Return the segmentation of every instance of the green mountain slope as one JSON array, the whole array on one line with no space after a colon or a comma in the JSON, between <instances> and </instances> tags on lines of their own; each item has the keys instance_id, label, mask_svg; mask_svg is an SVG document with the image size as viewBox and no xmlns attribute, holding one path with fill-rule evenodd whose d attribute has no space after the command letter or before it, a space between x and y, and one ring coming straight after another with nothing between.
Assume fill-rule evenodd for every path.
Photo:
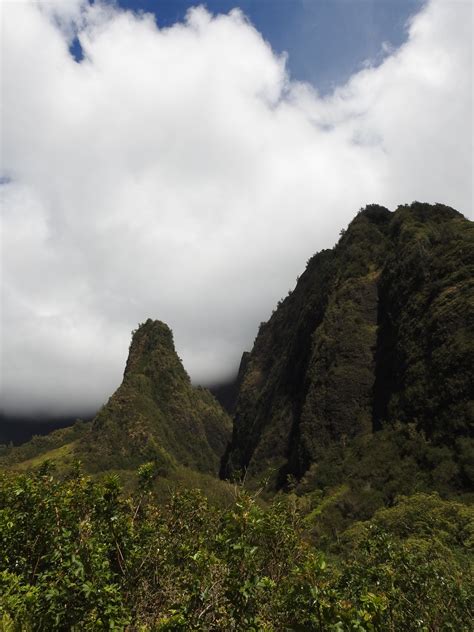
<instances>
[{"instance_id":1,"label":"green mountain slope","mask_svg":"<svg viewBox=\"0 0 474 632\"><path fill-rule=\"evenodd\" d=\"M289 475L302 476L324 448L379 429L386 423L411 423L435 443L454 444L459 437L473 436L473 390L474 326L473 321L474 225L456 211L445 206L415 203L391 213L383 207L370 205L358 214L333 250L321 251L310 260L294 291L280 304L268 322L261 326L252 351L247 359L237 403L233 435L223 459L221 473L224 477L271 478L277 486L284 484Z\"/></svg>"},{"instance_id":2,"label":"green mountain slope","mask_svg":"<svg viewBox=\"0 0 474 632\"><path fill-rule=\"evenodd\" d=\"M47 459L54 460L61 469L71 467L75 460L80 460L89 472L98 472L108 470L130 470L147 461L155 461L158 473L167 475L178 466L177 476L186 469L217 475L220 459L230 436L231 420L207 389L193 386L175 350L171 331L163 322L148 320L134 332L122 383L91 423L80 423L70 428L56 431L45 437L36 437L20 447L11 449L1 458L0 464L23 469L40 465ZM192 471L187 473L192 479Z\"/></svg>"},{"instance_id":3,"label":"green mountain slope","mask_svg":"<svg viewBox=\"0 0 474 632\"><path fill-rule=\"evenodd\" d=\"M112 467L129 468L147 460L157 460L165 469L176 463L207 472L217 473L219 460L229 436L231 425L230 419L210 393L206 389L193 387L175 351L171 330L163 323L149 319L134 332L122 384L94 419L91 430L81 441L78 448L91 469L107 469Z\"/></svg>"},{"instance_id":4,"label":"green mountain slope","mask_svg":"<svg viewBox=\"0 0 474 632\"><path fill-rule=\"evenodd\" d=\"M471 630L474 608L472 548L474 544L473 330L474 226L450 207L416 203L393 212L373 204L357 215L334 249L313 256L295 288L260 329L252 353L244 353L234 389L239 392L232 437L230 419L207 390L193 387L174 349L172 331L161 322L149 320L134 333L122 384L91 423L80 422L15 448L3 447L0 467L0 629L245 630ZM244 478L251 490L268 477L273 485L254 494L215 477L220 462L223 477Z\"/></svg>"}]
</instances>

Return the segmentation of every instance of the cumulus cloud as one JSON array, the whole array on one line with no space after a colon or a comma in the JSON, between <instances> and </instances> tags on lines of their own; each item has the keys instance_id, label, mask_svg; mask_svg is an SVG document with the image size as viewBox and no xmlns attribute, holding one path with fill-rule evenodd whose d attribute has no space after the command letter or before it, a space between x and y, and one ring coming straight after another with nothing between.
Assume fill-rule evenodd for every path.
<instances>
[{"instance_id":1,"label":"cumulus cloud","mask_svg":"<svg viewBox=\"0 0 474 632\"><path fill-rule=\"evenodd\" d=\"M239 10L214 17L201 7L190 10L184 23L161 30L150 15L127 12L108 4L63 0L51 3L10 2L3 5L2 140L2 401L6 412L52 411L63 414L99 406L120 382L132 328L149 317L162 319L173 328L178 352L195 382L208 383L227 377L236 369L242 350L250 347L260 321L266 319L315 251L332 245L359 207L374 201L392 208L415 199L450 204L469 216L472 208L472 27L470 2L432 0L411 21L404 46L388 52L380 65L363 69L332 94L320 98L315 87L291 81L283 57L276 54ZM78 64L68 48L76 35L85 56Z\"/></svg>"}]
</instances>

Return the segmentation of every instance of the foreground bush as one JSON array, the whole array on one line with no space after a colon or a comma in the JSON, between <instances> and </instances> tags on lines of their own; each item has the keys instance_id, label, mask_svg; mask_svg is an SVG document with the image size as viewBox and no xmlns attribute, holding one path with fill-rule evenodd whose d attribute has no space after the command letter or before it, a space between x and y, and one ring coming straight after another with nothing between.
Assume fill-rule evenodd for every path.
<instances>
[{"instance_id":1,"label":"foreground bush","mask_svg":"<svg viewBox=\"0 0 474 632\"><path fill-rule=\"evenodd\" d=\"M3 630L221 630L270 631L293 630L468 630L471 622L469 584L463 585L463 568L450 553L445 564L441 554L427 551L425 541L405 542L378 523L365 524L348 537L346 559L328 567L321 554L304 541L300 518L288 499L280 498L264 510L251 497L240 491L230 511L211 507L202 494L196 491L174 492L165 506L157 506L150 491L153 473L151 464L139 470L140 492L125 499L117 479L112 477L99 484L77 473L66 481L54 478L46 465L35 475L0 475L0 613Z\"/></svg>"}]
</instances>

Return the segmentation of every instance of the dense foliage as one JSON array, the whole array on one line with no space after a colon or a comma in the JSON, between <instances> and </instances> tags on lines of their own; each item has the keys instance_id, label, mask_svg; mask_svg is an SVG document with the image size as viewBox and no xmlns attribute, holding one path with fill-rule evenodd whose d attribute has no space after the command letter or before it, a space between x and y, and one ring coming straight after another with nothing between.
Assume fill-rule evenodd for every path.
<instances>
[{"instance_id":1,"label":"dense foliage","mask_svg":"<svg viewBox=\"0 0 474 632\"><path fill-rule=\"evenodd\" d=\"M173 493L166 504L155 504L151 490L155 474L152 463L139 469L139 490L133 496L123 496L115 476L95 483L77 470L66 479L54 478L46 463L34 474L2 474L0 478L0 611L2 630L159 630L326 631L468 630L472 619L472 586L467 555L474 542L473 511L464 505L442 501L438 496L420 495L401 500L393 509L379 512L370 523L356 523L340 540L340 556L327 563L321 553L304 539L304 523L295 507L294 496L277 497L267 509L242 491L237 491L231 507L222 510L210 505L199 491Z\"/></svg>"},{"instance_id":2,"label":"dense foliage","mask_svg":"<svg viewBox=\"0 0 474 632\"><path fill-rule=\"evenodd\" d=\"M16 448L3 446L0 456L0 592L0 632L119 630L150 632L161 630L279 631L467 632L472 629L473 611L474 482L473 393L474 322L472 316L474 265L473 225L449 207L414 203L392 212L372 204L358 214L334 249L314 255L292 293L280 303L268 323L262 323L252 353L244 354L235 389L239 391L233 435L221 462L221 475L239 485L215 478L230 432L230 419L207 390L193 387L175 351L171 329L159 321L148 320L134 332L122 384L90 424L81 422Z\"/></svg>"},{"instance_id":3,"label":"dense foliage","mask_svg":"<svg viewBox=\"0 0 474 632\"><path fill-rule=\"evenodd\" d=\"M461 499L471 504L474 499L474 438L458 438L453 446L435 444L411 424L399 423L372 434L362 435L351 440L336 443L318 450L316 459L302 479L295 484L295 490L307 515L305 520L315 539L321 544L331 547L337 540L340 534L356 520L368 520L379 509L393 506L398 496L435 491L444 498Z\"/></svg>"},{"instance_id":4,"label":"dense foliage","mask_svg":"<svg viewBox=\"0 0 474 632\"><path fill-rule=\"evenodd\" d=\"M375 388L374 416L376 423L384 419L415 422L426 434L443 443L452 443L458 436L474 436L474 408L472 398L474 390L474 224L446 206L415 203L398 209L389 225L389 236L394 248L385 263L379 285L380 309Z\"/></svg>"},{"instance_id":5,"label":"dense foliage","mask_svg":"<svg viewBox=\"0 0 474 632\"><path fill-rule=\"evenodd\" d=\"M333 249L320 252L311 259L293 291L279 305L267 323L262 323L242 376L231 443L224 458L221 472L226 477L258 482L270 476L276 489L286 484L288 475L300 477L320 458L320 450L397 422L412 424L435 443L453 448L456 440L474 435L474 408L471 400L474 389L474 225L449 206L414 203L391 212L377 205L369 205L358 214Z\"/></svg>"}]
</instances>

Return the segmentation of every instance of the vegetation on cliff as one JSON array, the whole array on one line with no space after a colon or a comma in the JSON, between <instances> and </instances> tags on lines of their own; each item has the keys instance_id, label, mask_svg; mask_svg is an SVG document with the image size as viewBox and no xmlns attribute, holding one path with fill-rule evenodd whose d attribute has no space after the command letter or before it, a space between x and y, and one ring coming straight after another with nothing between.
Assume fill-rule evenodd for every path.
<instances>
[{"instance_id":1,"label":"vegetation on cliff","mask_svg":"<svg viewBox=\"0 0 474 632\"><path fill-rule=\"evenodd\" d=\"M194 388L175 350L171 330L163 323L149 319L134 332L122 384L112 396L93 421L91 431L81 441L79 450L90 469L101 470L117 467L129 468L152 459L158 463L164 473L176 464L182 464L202 471L215 473L231 429L231 420L208 391L201 388Z\"/></svg>"},{"instance_id":2,"label":"vegetation on cliff","mask_svg":"<svg viewBox=\"0 0 474 632\"><path fill-rule=\"evenodd\" d=\"M474 615L473 573L474 519L473 359L474 355L474 227L457 212L445 206L414 203L392 212L373 204L360 212L335 246L312 257L293 291L260 328L252 352L244 354L235 388L238 393L232 438L230 419L207 390L193 387L175 351L171 330L159 321L148 320L134 332L122 384L91 423L79 423L0 454L0 630L7 632L42 630L205 630L327 632L356 630L374 632L471 630Z\"/></svg>"},{"instance_id":3,"label":"vegetation on cliff","mask_svg":"<svg viewBox=\"0 0 474 632\"><path fill-rule=\"evenodd\" d=\"M356 216L333 250L324 251L311 258L294 291L282 301L267 323L262 324L247 362L236 407L233 437L222 462L222 475L258 481L270 477L276 487L287 484L289 474L300 478L321 456L325 449L398 422L411 424L435 445L447 445L459 461L459 439L472 440L473 431L474 283L474 225L450 207L415 203L391 213L381 206L369 205Z\"/></svg>"},{"instance_id":4,"label":"vegetation on cliff","mask_svg":"<svg viewBox=\"0 0 474 632\"><path fill-rule=\"evenodd\" d=\"M217 474L221 457L230 435L232 421L207 389L192 386L188 375L175 351L171 330L162 322L149 319L134 331L122 383L90 424L79 423L71 428L57 431L45 437L38 437L23 446L6 451L2 461L8 465L20 464L27 459L33 467L46 459L53 459L65 468L69 468L78 458L90 473L114 469L131 470L143 462L153 460L164 476L181 465L205 473Z\"/></svg>"}]
</instances>

